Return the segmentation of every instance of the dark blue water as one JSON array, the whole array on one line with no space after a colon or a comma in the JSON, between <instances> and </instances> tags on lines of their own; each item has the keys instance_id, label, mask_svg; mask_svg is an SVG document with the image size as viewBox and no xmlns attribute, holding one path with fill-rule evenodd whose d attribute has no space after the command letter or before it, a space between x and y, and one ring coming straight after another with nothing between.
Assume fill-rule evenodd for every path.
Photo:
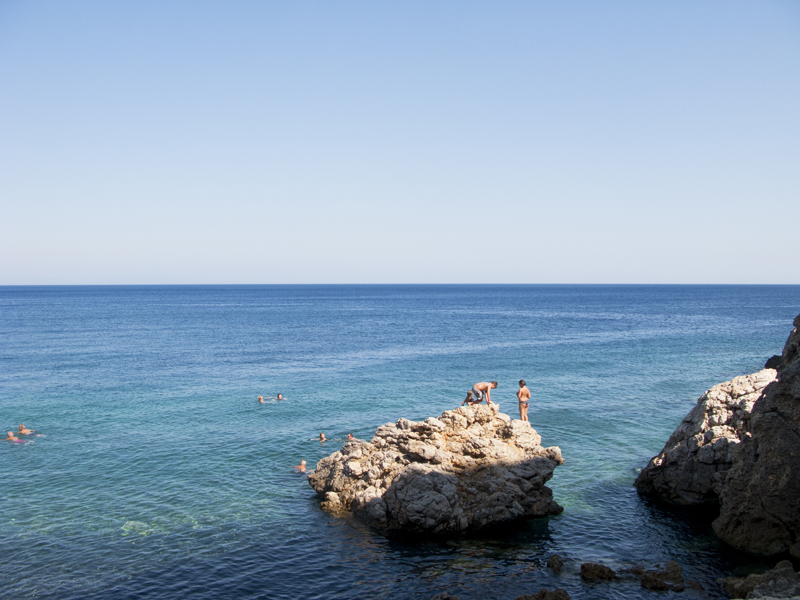
<instances>
[{"instance_id":1,"label":"dark blue water","mask_svg":"<svg viewBox=\"0 0 800 600\"><path fill-rule=\"evenodd\" d=\"M0 426L4 432L24 423L44 435L27 444L0 444L0 596L4 598L292 598L428 598L446 589L466 599L508 599L546 587L566 587L574 598L645 598L637 582L585 586L577 575L580 562L601 561L614 567L676 559L716 597L715 578L759 564L716 541L704 516L665 508L640 499L631 486L637 470L657 451L700 394L713 384L760 369L769 356L780 351L800 307L799 286L203 286L199 287L0 287ZM305 458L311 464L337 449L348 432L369 439L378 425L401 418L422 419L458 405L473 382L497 379L500 409L516 417L514 395L518 379L526 378L533 394L529 418L547 445L560 445L567 462L550 481L564 514L519 524L496 533L461 540L390 540L357 524L322 513L310 486L289 468ZM568 561L566 571L556 578L543 564L556 551ZM288 400L259 405L255 397L280 393ZM322 431L335 440L323 445L311 440Z\"/></svg>"}]
</instances>

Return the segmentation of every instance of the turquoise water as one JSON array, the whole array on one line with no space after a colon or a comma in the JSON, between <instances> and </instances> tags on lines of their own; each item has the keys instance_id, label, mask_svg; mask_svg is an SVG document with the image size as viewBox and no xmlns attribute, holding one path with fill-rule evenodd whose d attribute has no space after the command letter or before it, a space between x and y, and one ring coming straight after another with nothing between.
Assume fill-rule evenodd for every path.
<instances>
[{"instance_id":1,"label":"turquoise water","mask_svg":"<svg viewBox=\"0 0 800 600\"><path fill-rule=\"evenodd\" d=\"M641 500L631 486L637 470L655 453L702 392L718 382L756 370L783 345L800 307L800 286L190 286L184 287L0 287L0 424L6 432L23 422L43 435L26 444L0 444L0 598L428 598L446 589L464 598L511 598L546 587L566 587L574 598L650 598L633 582L587 586L576 575L580 562L603 561L612 566L676 559L716 597L715 578L762 563L725 547L711 534L706 517ZM517 379L526 378L533 394L529 418L547 445L560 445L567 462L556 470L551 486L564 514L514 525L499 532L458 540L387 539L351 520L335 519L322 512L305 478L290 471L303 458L311 464L339 448L347 432L368 440L378 425L401 418L422 419L458 405L473 382L495 379L501 384L493 395L504 411L516 417L514 391ZM542 567L555 551L568 561L561 578ZM255 397L280 393L288 399L259 406ZM313 440L321 431L334 440L323 445Z\"/></svg>"}]
</instances>

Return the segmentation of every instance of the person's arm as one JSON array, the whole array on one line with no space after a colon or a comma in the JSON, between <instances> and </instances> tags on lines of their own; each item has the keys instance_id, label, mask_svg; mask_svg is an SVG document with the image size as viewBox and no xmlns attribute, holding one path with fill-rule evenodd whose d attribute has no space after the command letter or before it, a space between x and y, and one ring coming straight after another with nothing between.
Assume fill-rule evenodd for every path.
<instances>
[{"instance_id":1,"label":"person's arm","mask_svg":"<svg viewBox=\"0 0 800 600\"><path fill-rule=\"evenodd\" d=\"M487 387L485 394L486 395L487 405L493 404L492 403L490 397L490 395L491 385Z\"/></svg>"}]
</instances>

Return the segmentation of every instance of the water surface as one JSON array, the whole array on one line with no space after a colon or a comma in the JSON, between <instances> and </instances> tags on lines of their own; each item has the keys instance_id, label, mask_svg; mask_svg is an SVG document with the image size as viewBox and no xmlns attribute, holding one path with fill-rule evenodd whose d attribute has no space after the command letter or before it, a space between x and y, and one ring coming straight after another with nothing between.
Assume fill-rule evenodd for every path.
<instances>
[{"instance_id":1,"label":"water surface","mask_svg":"<svg viewBox=\"0 0 800 600\"><path fill-rule=\"evenodd\" d=\"M577 575L580 562L601 561L614 567L676 559L716 597L715 578L772 562L756 562L717 541L703 516L658 506L639 497L631 486L637 472L658 450L704 390L717 383L761 368L769 355L779 352L800 309L800 286L182 286L174 287L0 287L0 424L5 432L23 422L44 435L27 444L0 444L0 596L11 598L95 599L108 598L428 598L446 589L466 599L509 599L547 587L566 587L574 598L651 598L636 582L585 586ZM566 512L469 539L425 541L385 538L350 520L335 519L321 511L312 489L289 468L305 458L311 464L339 448L347 432L368 440L378 425L401 418L423 419L458 405L474 382L495 379L501 384L493 394L503 411L517 417L514 392L523 377L533 392L529 419L548 445L560 445L566 460L549 484ZM543 567L551 554L560 553L568 563L560 578ZM259 405L255 397L280 393L288 400ZM322 431L335 440L322 445L312 440Z\"/></svg>"}]
</instances>

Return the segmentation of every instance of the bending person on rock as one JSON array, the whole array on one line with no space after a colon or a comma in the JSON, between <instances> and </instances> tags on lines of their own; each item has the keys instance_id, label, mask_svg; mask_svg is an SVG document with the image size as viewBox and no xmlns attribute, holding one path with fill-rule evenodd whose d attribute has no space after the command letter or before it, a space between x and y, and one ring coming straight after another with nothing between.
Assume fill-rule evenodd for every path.
<instances>
[{"instance_id":1,"label":"bending person on rock","mask_svg":"<svg viewBox=\"0 0 800 600\"><path fill-rule=\"evenodd\" d=\"M495 380L491 382L481 382L474 385L471 390L474 396L474 401L470 402L470 405L481 403L484 399L487 401L487 405L491 405L490 392L491 389L496 389L498 384Z\"/></svg>"}]
</instances>

